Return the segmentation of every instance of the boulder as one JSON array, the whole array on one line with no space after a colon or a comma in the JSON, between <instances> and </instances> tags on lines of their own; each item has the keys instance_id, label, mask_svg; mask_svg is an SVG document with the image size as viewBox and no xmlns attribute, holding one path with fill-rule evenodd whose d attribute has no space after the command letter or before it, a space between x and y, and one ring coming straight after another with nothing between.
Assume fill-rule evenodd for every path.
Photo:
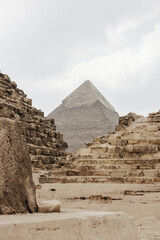
<instances>
[{"instance_id":1,"label":"boulder","mask_svg":"<svg viewBox=\"0 0 160 240\"><path fill-rule=\"evenodd\" d=\"M32 178L31 163L29 154L26 143L22 135L20 126L15 120L11 120L6 118L0 118L0 187L1 185L0 192L0 214L9 214L22 213L31 212L29 213L37 212L38 210L35 193L35 186Z\"/></svg>"}]
</instances>

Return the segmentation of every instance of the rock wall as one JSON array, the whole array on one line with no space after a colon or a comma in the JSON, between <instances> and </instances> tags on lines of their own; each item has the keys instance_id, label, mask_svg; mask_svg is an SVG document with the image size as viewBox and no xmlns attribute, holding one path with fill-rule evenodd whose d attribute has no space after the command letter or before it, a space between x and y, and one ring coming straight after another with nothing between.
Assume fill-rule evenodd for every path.
<instances>
[{"instance_id":1,"label":"rock wall","mask_svg":"<svg viewBox=\"0 0 160 240\"><path fill-rule=\"evenodd\" d=\"M7 75L0 73L0 117L10 118L11 119L16 119L21 125L23 133L27 142L32 163L34 167L45 168L46 164L53 164L53 163L58 165L64 161L66 156L65 150L67 147L67 143L63 141L63 135L56 131L56 127L53 119L48 119L44 117L44 113L40 110L38 110L32 106L32 100L27 98L27 95L21 90L17 86L15 82L11 81Z\"/></svg>"},{"instance_id":2,"label":"rock wall","mask_svg":"<svg viewBox=\"0 0 160 240\"><path fill-rule=\"evenodd\" d=\"M0 214L9 214L31 212L31 213L39 211L36 203L35 186L32 177L31 163L25 140L21 133L20 128L16 121L5 118L0 118Z\"/></svg>"},{"instance_id":3,"label":"rock wall","mask_svg":"<svg viewBox=\"0 0 160 240\"><path fill-rule=\"evenodd\" d=\"M117 125L115 131L103 136L95 138L92 143L88 143L86 148L78 150L76 154L70 156L70 158L64 167L59 171L51 171L42 177L40 179L40 183L51 182L106 182L129 183L149 183L160 182L160 111L149 114L149 117L139 116L133 113L129 113L127 116L119 118L119 125Z\"/></svg>"}]
</instances>

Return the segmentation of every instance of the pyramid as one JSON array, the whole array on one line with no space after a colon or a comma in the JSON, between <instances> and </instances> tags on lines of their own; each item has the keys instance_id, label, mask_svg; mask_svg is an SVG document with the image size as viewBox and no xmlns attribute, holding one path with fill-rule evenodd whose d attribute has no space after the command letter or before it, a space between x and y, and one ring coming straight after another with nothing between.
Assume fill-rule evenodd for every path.
<instances>
[{"instance_id":1,"label":"pyramid","mask_svg":"<svg viewBox=\"0 0 160 240\"><path fill-rule=\"evenodd\" d=\"M99 136L106 134L110 131L113 131L115 127L118 123L119 116L115 109L96 88L89 80L87 80L67 97L63 100L61 105L51 112L47 117L50 118L54 118L56 123L57 129L63 133L64 139L68 144L68 150L71 152L75 151L80 148L84 147L86 142L92 141L94 137Z\"/></svg>"}]
</instances>

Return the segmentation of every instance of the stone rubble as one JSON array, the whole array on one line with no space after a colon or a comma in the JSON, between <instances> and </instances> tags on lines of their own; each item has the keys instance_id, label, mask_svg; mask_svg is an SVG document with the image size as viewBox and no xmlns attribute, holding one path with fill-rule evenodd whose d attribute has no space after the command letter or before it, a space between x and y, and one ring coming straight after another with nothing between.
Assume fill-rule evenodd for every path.
<instances>
[{"instance_id":1,"label":"stone rubble","mask_svg":"<svg viewBox=\"0 0 160 240\"><path fill-rule=\"evenodd\" d=\"M38 168L37 167L45 169L46 164L54 164L58 167L64 164L66 157L66 153L65 149L67 148L67 143L63 139L63 135L56 131L56 127L55 124L54 119L48 119L44 117L44 113L40 110L38 110L32 106L32 100L27 98L27 95L23 91L18 88L16 83L10 80L10 79L7 75L0 73L0 117L3 117L17 120L21 126L24 136L27 142L27 145L29 149L30 157L34 167Z\"/></svg>"},{"instance_id":2,"label":"stone rubble","mask_svg":"<svg viewBox=\"0 0 160 240\"><path fill-rule=\"evenodd\" d=\"M85 183L89 182L94 183L103 183L107 182L118 183L151 183L160 182L160 111L157 112L149 114L149 117L139 116L133 113L129 113L127 116L119 118L119 123L114 132L111 132L105 136L95 138L92 143L88 143L86 148L78 150L76 154L70 156L65 165L59 170L54 169L54 168L40 176L39 183L52 183L56 182L63 183L69 183L73 182L80 183Z\"/></svg>"}]
</instances>

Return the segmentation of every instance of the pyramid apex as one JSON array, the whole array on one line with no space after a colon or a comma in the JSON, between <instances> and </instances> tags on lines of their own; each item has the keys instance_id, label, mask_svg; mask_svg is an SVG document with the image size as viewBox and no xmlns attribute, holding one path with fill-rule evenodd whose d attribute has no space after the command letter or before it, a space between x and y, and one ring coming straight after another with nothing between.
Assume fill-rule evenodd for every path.
<instances>
[{"instance_id":1,"label":"pyramid apex","mask_svg":"<svg viewBox=\"0 0 160 240\"><path fill-rule=\"evenodd\" d=\"M79 87L79 88L83 86L89 87L90 86L94 86L92 82L89 80L85 80Z\"/></svg>"},{"instance_id":2,"label":"pyramid apex","mask_svg":"<svg viewBox=\"0 0 160 240\"><path fill-rule=\"evenodd\" d=\"M84 83L84 84L87 83L91 83L91 84L93 83L89 80L85 80Z\"/></svg>"},{"instance_id":3,"label":"pyramid apex","mask_svg":"<svg viewBox=\"0 0 160 240\"><path fill-rule=\"evenodd\" d=\"M67 97L62 101L63 106L70 108L83 106L86 105L91 105L97 101L99 101L107 108L113 111L115 111L115 109L113 107L105 98L97 89L92 83L90 80L86 80L75 90Z\"/></svg>"}]
</instances>

